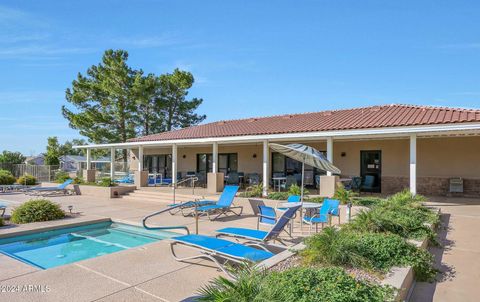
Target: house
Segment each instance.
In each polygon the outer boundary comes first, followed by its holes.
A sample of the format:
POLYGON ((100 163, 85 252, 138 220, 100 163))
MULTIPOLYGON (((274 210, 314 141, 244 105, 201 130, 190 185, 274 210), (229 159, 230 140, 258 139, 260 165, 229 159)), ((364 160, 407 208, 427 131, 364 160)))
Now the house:
MULTIPOLYGON (((70 172, 79 171, 86 168, 87 159, 86 156, 74 155, 65 155, 60 157, 60 167, 63 171, 70 172)), ((110 163, 110 158, 106 157, 100 157, 95 160, 91 160, 91 164, 93 164, 97 170, 101 170, 105 165, 110 163)))
MULTIPOLYGON (((125 143, 79 146, 87 149, 87 158, 91 149, 110 148, 112 153, 117 149, 131 149, 131 170, 159 173, 166 177, 194 171, 199 175, 236 172, 257 173, 263 179, 264 193, 275 175, 297 175, 301 167, 299 163, 269 150, 269 143, 303 143, 324 152, 329 160, 342 171, 341 178, 356 177, 368 178, 374 181, 370 191, 388 194, 408 188, 414 193, 433 195, 449 195, 451 178, 462 184, 462 188, 456 187, 456 191, 463 191, 463 195, 480 196, 480 110, 393 104, 387 105, 348 109, 220 121, 132 139, 125 143)), ((307 166, 308 184, 312 185, 312 179, 323 172, 307 166)))

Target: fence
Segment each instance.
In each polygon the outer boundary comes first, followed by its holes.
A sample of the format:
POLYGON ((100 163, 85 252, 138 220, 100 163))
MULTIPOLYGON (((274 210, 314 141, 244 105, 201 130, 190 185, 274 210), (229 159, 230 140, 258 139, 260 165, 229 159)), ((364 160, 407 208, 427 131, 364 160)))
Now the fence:
POLYGON ((36 178, 38 182, 45 182, 54 180, 55 175, 59 169, 59 165, 36 165, 18 164, 0 163, 0 169, 9 171, 17 178, 26 174, 32 175, 36 178))

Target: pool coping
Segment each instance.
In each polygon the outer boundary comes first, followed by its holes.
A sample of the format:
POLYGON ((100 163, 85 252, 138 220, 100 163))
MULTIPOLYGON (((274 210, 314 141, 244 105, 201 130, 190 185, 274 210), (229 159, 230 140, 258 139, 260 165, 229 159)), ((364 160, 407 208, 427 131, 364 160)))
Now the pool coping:
POLYGON ((26 227, 34 227, 28 229, 20 230, 14 229, 1 230, 3 231, 0 235, 0 239, 10 238, 13 237, 26 235, 60 229, 62 228, 73 227, 81 226, 95 223, 110 222, 116 222, 110 218, 106 217, 100 217, 98 218, 85 218, 87 219, 72 218, 42 222, 34 223, 35 225, 30 224, 26 227), (53 223, 48 225, 37 225, 43 223, 53 223))

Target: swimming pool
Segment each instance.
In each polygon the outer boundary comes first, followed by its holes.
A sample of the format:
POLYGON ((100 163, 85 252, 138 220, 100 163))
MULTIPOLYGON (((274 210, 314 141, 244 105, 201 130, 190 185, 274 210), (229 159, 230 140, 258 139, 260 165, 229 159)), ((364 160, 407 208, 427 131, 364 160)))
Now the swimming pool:
POLYGON ((10 238, 0 239, 0 252, 11 257, 42 269, 46 269, 59 266, 124 250, 161 240, 175 235, 175 233, 160 231, 150 231, 143 228, 125 224, 112 222, 102 222, 82 226, 63 228, 20 236, 10 238))

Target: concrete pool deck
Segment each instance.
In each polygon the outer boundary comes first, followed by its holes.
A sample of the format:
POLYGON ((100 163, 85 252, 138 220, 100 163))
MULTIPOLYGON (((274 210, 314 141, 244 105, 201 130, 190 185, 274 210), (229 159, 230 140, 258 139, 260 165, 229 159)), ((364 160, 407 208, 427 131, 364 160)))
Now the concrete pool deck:
MULTIPOLYGON (((221 273, 213 263, 205 260, 188 263, 176 262, 171 255, 168 241, 160 241, 135 248, 46 270, 38 269, 4 255, 0 255, 0 286, 4 287, 21 286, 49 286, 49 292, 0 292, 0 301, 179 301, 186 300, 196 295, 199 288, 221 273)), ((82 212, 79 217, 47 222, 26 224, 18 226, 0 228, 0 235, 13 232, 33 230, 42 227, 108 217, 114 220, 134 224, 140 224, 143 217, 148 214, 164 208, 168 201, 164 203, 138 200, 102 199, 85 196, 63 196, 48 198, 58 203, 66 210, 69 205, 73 205, 73 212, 82 212)), ((250 206, 245 199, 238 202, 244 206, 244 214, 240 217, 230 217, 211 222, 201 218, 199 225, 199 234, 213 234, 215 230, 227 226, 256 228, 256 218, 252 215, 250 206)), ((194 232, 195 220, 191 217, 173 216, 166 213, 152 219, 151 224, 164 225, 187 225, 194 232)), ((9 202, 7 213, 14 207, 31 198, 22 194, 12 194, 8 195, 0 195, 0 200, 9 202)), ((182 256, 193 252, 189 249, 180 249, 182 256)), ((308 235, 308 227, 304 226, 304 235, 308 235)), ((294 237, 302 236, 299 232, 294 237)), ((338 222, 334 218, 333 223, 338 222)))

